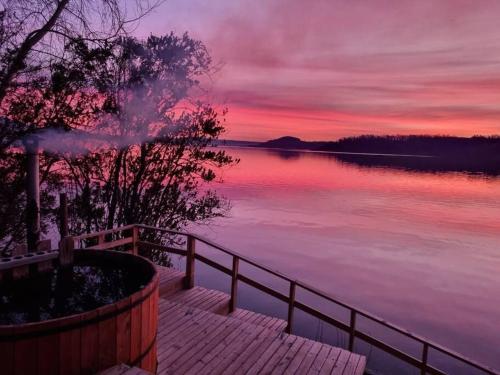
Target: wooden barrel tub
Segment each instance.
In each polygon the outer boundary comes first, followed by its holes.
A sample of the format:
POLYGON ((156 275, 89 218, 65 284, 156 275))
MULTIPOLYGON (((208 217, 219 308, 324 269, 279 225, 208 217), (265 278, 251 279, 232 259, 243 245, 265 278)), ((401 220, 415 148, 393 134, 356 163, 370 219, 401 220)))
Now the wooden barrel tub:
POLYGON ((77 250, 75 254, 75 259, 83 257, 103 257, 114 262, 125 262, 133 267, 133 272, 147 272, 152 275, 148 284, 128 297, 96 309, 73 315, 37 322, 14 325, 0 325, 0 374, 5 375, 41 375, 92 374, 120 363, 132 365, 154 373, 156 369, 156 340, 158 309, 158 277, 155 266, 145 258, 120 252, 97 250, 77 250))

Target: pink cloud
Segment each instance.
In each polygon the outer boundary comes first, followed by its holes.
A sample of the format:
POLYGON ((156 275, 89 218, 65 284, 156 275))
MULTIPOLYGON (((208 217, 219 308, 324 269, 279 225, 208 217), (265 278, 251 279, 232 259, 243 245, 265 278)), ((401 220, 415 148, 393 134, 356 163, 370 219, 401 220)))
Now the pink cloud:
POLYGON ((264 2, 219 0, 206 1, 194 0, 189 2, 170 0, 161 10, 143 25, 139 32, 189 31, 208 45, 215 59, 224 62, 224 67, 214 78, 212 97, 217 102, 226 104, 230 109, 228 137, 263 138, 288 134, 299 135, 307 139, 329 138, 364 133, 429 133, 470 135, 479 133, 500 134, 500 24, 497 19, 500 12, 500 2, 492 0, 471 1, 459 0, 421 1, 400 0, 348 1, 269 0, 264 2))

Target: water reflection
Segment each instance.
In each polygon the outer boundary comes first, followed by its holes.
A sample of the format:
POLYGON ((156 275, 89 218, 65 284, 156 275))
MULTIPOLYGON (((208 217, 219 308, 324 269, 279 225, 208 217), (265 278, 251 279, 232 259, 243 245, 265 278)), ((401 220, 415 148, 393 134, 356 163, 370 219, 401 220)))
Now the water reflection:
POLYGON ((460 160, 443 157, 419 157, 391 155, 348 153, 322 152, 314 152, 287 150, 280 150, 266 149, 265 152, 271 155, 277 156, 284 160, 294 160, 307 156, 311 154, 318 155, 323 158, 332 158, 338 161, 349 165, 367 168, 387 168, 403 170, 411 172, 439 173, 452 172, 457 172, 480 176, 490 176, 495 177, 500 175, 500 164, 495 160, 476 159, 460 160))
MULTIPOLYGON (((500 240, 500 178, 484 173, 476 175, 467 171, 415 170, 369 163, 365 164, 342 161, 338 155, 253 149, 230 149, 242 162, 237 166, 227 170, 220 191, 232 201, 231 217, 218 220, 208 227, 195 229, 216 241, 316 286, 342 299, 471 357, 500 368, 500 340, 497 324, 500 313, 500 255, 498 247, 500 240)), ((300 331, 314 338, 318 329, 317 323, 304 318, 300 331)), ((254 306, 261 298, 250 291, 241 296, 243 306, 254 306)), ((277 313, 281 309, 267 302, 257 305, 259 311, 277 313)), ((211 273, 204 280, 208 283, 219 283, 211 273)))

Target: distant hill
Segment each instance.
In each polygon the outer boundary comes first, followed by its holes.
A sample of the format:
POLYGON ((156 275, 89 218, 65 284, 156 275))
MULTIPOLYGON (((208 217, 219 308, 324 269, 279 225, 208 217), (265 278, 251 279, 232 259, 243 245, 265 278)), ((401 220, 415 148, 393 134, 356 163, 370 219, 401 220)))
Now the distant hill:
POLYGON ((257 144, 258 147, 292 149, 299 150, 363 153, 409 155, 431 156, 438 157, 456 157, 463 158, 467 157, 500 159, 500 136, 479 136, 469 137, 412 135, 406 136, 385 136, 363 135, 364 136, 342 138, 337 141, 304 141, 295 137, 287 136, 257 144))
POLYGON ((273 148, 278 148, 300 150, 312 150, 321 148, 327 146, 329 142, 311 142, 303 141, 298 138, 290 136, 285 136, 280 138, 260 143, 258 147, 273 148))

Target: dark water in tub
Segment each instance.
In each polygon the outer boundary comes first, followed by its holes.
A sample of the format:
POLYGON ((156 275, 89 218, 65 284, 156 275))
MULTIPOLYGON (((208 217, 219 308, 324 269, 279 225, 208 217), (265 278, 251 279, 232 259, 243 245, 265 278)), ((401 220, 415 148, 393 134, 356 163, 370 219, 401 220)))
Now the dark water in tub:
POLYGON ((145 272, 136 272, 132 264, 121 264, 102 259, 98 262, 85 259, 77 261, 71 269, 64 270, 59 268, 37 276, 21 280, 0 283, 0 325, 19 324, 46 320, 88 311, 117 301, 143 288, 152 277, 145 272))

